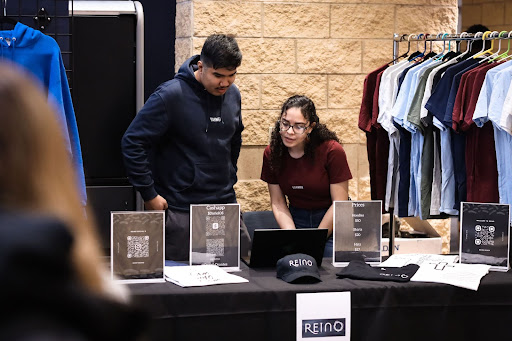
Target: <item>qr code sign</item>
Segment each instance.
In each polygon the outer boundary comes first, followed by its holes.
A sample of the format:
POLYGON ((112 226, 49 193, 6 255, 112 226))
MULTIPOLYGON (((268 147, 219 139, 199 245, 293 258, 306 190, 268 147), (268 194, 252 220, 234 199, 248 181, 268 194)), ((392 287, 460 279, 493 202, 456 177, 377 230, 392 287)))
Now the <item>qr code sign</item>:
POLYGON ((149 257, 149 236, 127 236, 127 258, 145 258, 149 257))
POLYGON ((494 245, 495 229, 495 227, 491 225, 492 226, 480 225, 476 225, 475 228, 475 244, 477 245, 481 245, 485 246, 490 245, 494 245))
POLYGON ((207 239, 206 242, 206 252, 209 254, 214 254, 218 256, 224 256, 224 240, 222 239, 207 239))

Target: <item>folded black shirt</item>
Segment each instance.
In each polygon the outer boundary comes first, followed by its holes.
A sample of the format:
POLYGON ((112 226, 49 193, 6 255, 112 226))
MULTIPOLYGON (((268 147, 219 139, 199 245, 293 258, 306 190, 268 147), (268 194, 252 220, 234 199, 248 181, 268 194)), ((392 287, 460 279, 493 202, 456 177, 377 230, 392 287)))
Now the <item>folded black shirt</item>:
POLYGON ((419 268, 419 266, 415 264, 411 264, 401 267, 373 267, 360 260, 352 260, 348 265, 335 275, 339 278, 361 279, 366 280, 390 281, 403 282, 408 282, 410 279, 416 272, 419 268))

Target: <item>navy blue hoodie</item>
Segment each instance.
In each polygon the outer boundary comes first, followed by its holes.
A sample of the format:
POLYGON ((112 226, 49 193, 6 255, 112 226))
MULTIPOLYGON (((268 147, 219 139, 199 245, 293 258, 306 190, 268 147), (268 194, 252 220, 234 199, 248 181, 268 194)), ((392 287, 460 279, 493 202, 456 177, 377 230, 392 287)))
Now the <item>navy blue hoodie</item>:
POLYGON ((243 129, 241 114, 241 97, 238 89, 233 83, 223 96, 211 95, 194 76, 194 70, 200 56, 196 55, 187 60, 180 68, 174 79, 161 84, 151 96, 129 126, 122 140, 122 149, 126 168, 130 181, 141 194, 144 201, 152 199, 158 194, 166 199, 170 208, 188 212, 190 204, 223 203, 234 203, 236 199, 233 186, 236 182, 237 162, 241 146, 241 133, 243 129))

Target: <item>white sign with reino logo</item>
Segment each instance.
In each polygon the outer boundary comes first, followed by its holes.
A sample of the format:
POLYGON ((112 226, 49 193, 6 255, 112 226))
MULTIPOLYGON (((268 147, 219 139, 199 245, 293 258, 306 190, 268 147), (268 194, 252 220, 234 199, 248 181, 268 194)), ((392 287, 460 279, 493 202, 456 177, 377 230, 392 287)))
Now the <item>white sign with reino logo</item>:
POLYGON ((330 293, 298 293, 296 297, 296 340, 319 340, 319 339, 332 341, 343 340, 350 341, 351 309, 351 292, 336 292, 330 293))

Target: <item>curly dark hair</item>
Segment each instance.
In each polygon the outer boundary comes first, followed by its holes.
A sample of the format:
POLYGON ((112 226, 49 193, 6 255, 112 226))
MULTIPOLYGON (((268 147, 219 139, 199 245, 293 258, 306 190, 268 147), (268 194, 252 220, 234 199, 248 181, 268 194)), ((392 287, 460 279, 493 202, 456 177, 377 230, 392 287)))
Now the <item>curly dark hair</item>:
POLYGON ((320 123, 313 101, 307 97, 302 95, 294 95, 286 100, 282 106, 280 116, 276 123, 271 136, 270 149, 270 166, 273 171, 279 171, 282 165, 287 148, 283 143, 280 133, 280 119, 287 110, 291 108, 299 108, 305 119, 312 125, 314 124, 313 130, 309 133, 307 138, 304 152, 304 156, 313 162, 315 157, 315 151, 318 146, 325 141, 334 140, 340 142, 335 132, 328 129, 325 125, 320 123))

